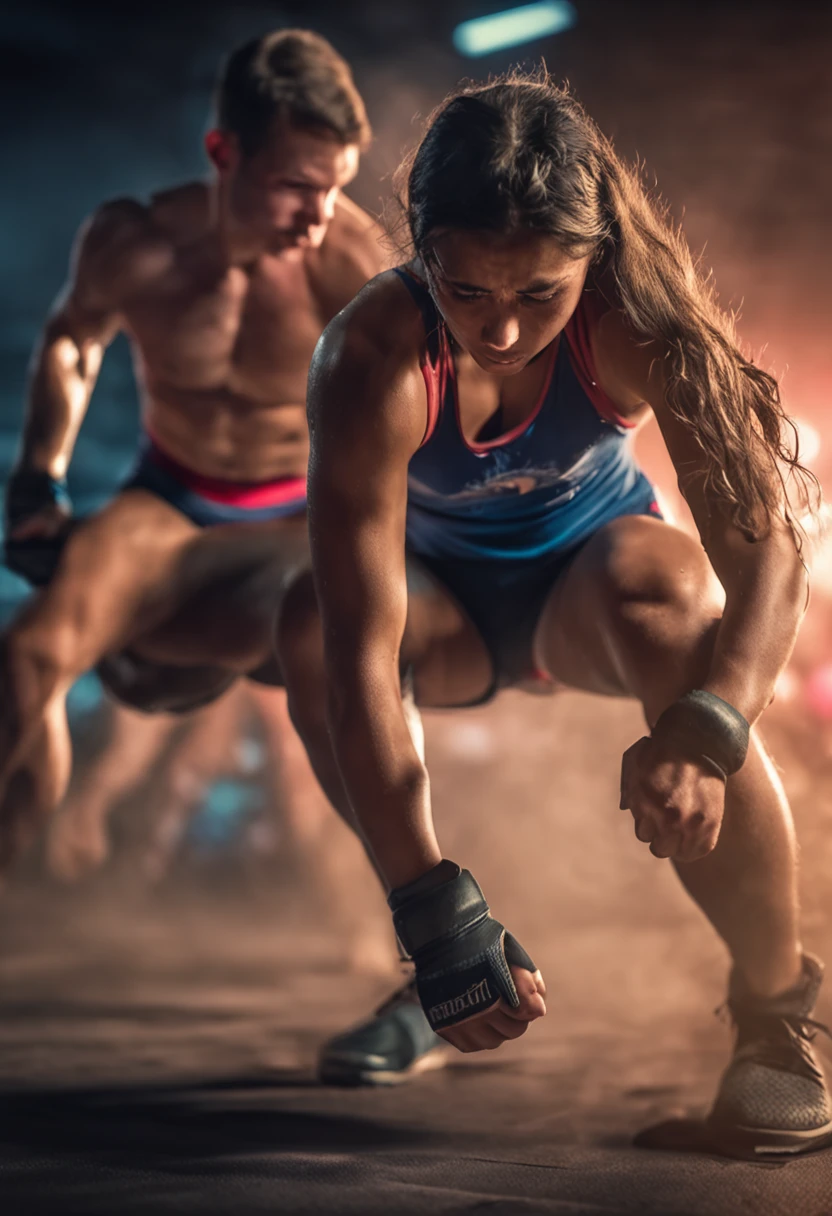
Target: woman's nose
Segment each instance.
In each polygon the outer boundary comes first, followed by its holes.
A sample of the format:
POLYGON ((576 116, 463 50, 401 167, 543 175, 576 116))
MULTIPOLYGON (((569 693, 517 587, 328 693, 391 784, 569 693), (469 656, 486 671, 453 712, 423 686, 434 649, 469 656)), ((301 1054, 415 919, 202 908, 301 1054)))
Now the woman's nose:
POLYGON ((483 326, 482 337, 484 343, 496 352, 505 352, 511 349, 517 342, 519 338, 519 321, 516 315, 504 314, 491 320, 483 326))

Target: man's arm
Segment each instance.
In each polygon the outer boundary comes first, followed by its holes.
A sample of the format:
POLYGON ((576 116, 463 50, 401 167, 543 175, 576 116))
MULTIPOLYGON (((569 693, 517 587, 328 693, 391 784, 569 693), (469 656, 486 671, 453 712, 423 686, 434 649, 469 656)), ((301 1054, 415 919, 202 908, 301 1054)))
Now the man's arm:
POLYGON ((105 204, 81 229, 74 248, 69 281, 53 307, 34 356, 19 464, 19 468, 41 472, 57 479, 65 476, 77 435, 89 402, 105 349, 119 328, 119 305, 125 270, 124 262, 145 220, 144 208, 127 200, 105 204))
POLYGON ((69 282, 54 306, 35 352, 20 453, 6 487, 4 521, 4 554, 7 565, 34 585, 43 585, 51 579, 67 533, 72 510, 65 479, 71 453, 95 383, 104 349, 119 328, 119 306, 140 236, 146 225, 146 211, 136 203, 125 201, 104 205, 83 228, 76 241, 69 282))

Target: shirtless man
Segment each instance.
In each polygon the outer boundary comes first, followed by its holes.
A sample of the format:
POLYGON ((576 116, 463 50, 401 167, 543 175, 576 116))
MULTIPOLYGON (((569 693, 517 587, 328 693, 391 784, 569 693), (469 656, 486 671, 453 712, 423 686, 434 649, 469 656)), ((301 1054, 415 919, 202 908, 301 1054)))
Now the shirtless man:
POLYGON ((326 42, 308 31, 282 30, 249 42, 232 53, 219 83, 216 126, 205 139, 216 173, 211 184, 191 183, 156 196, 146 205, 127 198, 105 204, 87 221, 77 240, 70 280, 50 316, 35 361, 20 458, 9 482, 6 506, 6 558, 9 566, 42 587, 0 641, 0 867, 31 839, 64 793, 71 761, 63 699, 75 677, 98 664, 106 684, 127 702, 148 709, 186 709, 219 695, 237 676, 266 666, 261 678, 280 679, 270 662, 272 622, 285 581, 306 561, 305 480, 308 445, 304 404, 308 363, 324 326, 385 263, 374 222, 340 192, 354 177, 371 133, 348 66, 326 42), (64 477, 105 349, 120 329, 128 333, 142 398, 145 435, 136 468, 108 507, 74 525, 64 477))

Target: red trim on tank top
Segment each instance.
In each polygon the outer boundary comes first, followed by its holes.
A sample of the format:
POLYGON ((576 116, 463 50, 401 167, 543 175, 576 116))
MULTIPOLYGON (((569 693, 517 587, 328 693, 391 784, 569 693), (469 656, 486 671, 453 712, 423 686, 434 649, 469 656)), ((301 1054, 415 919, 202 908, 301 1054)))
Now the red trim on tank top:
POLYGON ((550 346, 549 364, 538 399, 530 414, 513 428, 492 440, 482 442, 470 441, 466 438, 461 421, 459 397, 456 378, 456 371, 452 356, 449 349, 448 377, 452 386, 455 414, 459 435, 466 447, 475 454, 482 454, 508 444, 517 439, 529 429, 539 414, 550 389, 553 376, 559 341, 559 334, 550 346))
POLYGON ((597 291, 589 289, 582 293, 578 306, 564 329, 568 344, 571 364, 582 388, 598 413, 605 420, 623 428, 632 429, 637 423, 620 415, 618 408, 597 382, 597 378, 591 344, 590 334, 601 318, 611 307, 597 291))
POLYGON ((208 476, 198 473, 177 461, 165 451, 151 433, 146 430, 149 446, 148 456, 151 461, 175 478, 182 486, 209 501, 250 510, 279 506, 302 499, 306 496, 306 477, 287 477, 261 482, 236 482, 208 476))
POLYGON ((425 431, 420 444, 420 448, 425 446, 436 429, 444 396, 447 380, 444 362, 440 354, 440 366, 438 367, 431 362, 428 350, 426 346, 420 359, 420 366, 427 392, 427 415, 425 431))

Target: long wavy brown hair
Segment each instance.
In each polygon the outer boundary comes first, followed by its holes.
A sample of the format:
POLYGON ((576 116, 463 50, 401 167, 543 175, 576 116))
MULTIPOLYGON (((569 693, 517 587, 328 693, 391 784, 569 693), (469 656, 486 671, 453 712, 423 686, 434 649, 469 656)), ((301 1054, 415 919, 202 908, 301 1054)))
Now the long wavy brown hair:
POLYGON ((720 308, 711 277, 695 262, 680 228, 671 221, 665 205, 646 191, 640 168, 626 164, 571 93, 542 71, 532 76, 514 73, 483 85, 463 85, 432 114, 421 142, 397 172, 396 186, 413 249, 431 276, 431 237, 444 228, 511 232, 522 228, 549 234, 577 258, 591 254, 594 274, 612 282, 617 301, 637 337, 660 343, 667 361, 667 402, 673 414, 690 431, 706 457, 704 490, 708 501, 751 541, 768 536, 774 520, 786 520, 799 551, 802 547, 801 515, 813 512, 819 499, 817 478, 800 463, 798 430, 783 410, 777 380, 740 351, 734 315, 720 308))

